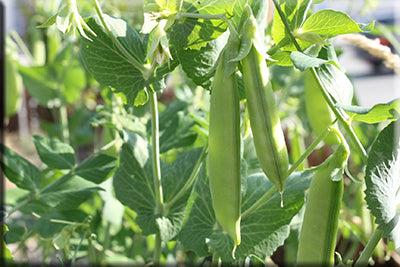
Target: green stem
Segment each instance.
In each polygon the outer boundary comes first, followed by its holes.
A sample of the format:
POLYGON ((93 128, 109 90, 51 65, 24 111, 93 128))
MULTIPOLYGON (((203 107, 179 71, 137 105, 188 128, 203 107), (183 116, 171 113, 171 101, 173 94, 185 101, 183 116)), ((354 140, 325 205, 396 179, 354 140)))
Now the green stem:
POLYGON ((154 188, 156 197, 156 209, 158 214, 163 214, 163 195, 161 181, 160 153, 159 148, 159 128, 157 100, 157 96, 156 92, 151 92, 150 100, 151 112, 151 121, 152 137, 151 135, 152 141, 152 160, 154 188))
POLYGON ((264 194, 264 195, 255 202, 252 206, 242 213, 241 218, 242 216, 242 220, 243 219, 248 216, 255 210, 259 208, 264 202, 265 201, 277 190, 277 187, 273 186, 264 194))
POLYGON ((180 190, 169 202, 165 204, 165 211, 167 211, 184 195, 191 186, 195 180, 205 157, 208 151, 208 139, 207 142, 203 148, 203 149, 199 158, 189 178, 185 184, 180 190))
POLYGON ((132 56, 121 43, 113 34, 107 24, 104 17, 104 14, 98 1, 99 0, 92 0, 95 5, 96 11, 102 23, 102 24, 106 31, 108 35, 112 40, 113 42, 134 67, 138 69, 143 74, 145 73, 149 70, 132 56))
POLYGON ((299 158, 291 167, 288 172, 288 176, 290 176, 302 163, 312 152, 317 146, 329 133, 329 127, 327 127, 313 142, 307 149, 299 158))
POLYGON ((367 244, 364 248, 360 256, 356 262, 354 266, 355 267, 367 266, 368 262, 374 251, 376 247, 381 239, 383 235, 383 231, 378 228, 377 228, 372 235, 369 240, 367 244))
POLYGON ((161 266, 161 244, 162 246, 161 234, 159 233, 158 232, 155 236, 155 246, 153 254, 153 265, 156 266, 161 266))

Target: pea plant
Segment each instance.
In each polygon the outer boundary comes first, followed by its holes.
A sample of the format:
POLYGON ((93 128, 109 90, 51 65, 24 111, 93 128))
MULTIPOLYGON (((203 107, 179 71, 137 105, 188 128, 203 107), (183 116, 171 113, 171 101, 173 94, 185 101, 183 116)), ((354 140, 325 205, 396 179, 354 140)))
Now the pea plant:
POLYGON ((159 264, 229 265, 265 264, 271 260, 281 265, 348 265, 363 266, 388 259, 395 262, 400 244, 399 200, 400 178, 399 99, 365 108, 358 105, 351 81, 339 63, 334 37, 346 34, 359 34, 373 30, 374 22, 366 25, 355 22, 345 13, 328 9, 316 11, 320 1, 246 0, 146 0, 143 10, 144 23, 139 26, 129 24, 120 13, 105 9, 99 1, 64 0, 40 27, 61 30, 65 35, 53 60, 33 67, 12 65, 15 75, 46 105, 57 102, 62 132, 58 135, 33 135, 32 140, 42 165, 36 166, 5 145, 1 145, 1 165, 4 175, 17 187, 6 191, 4 216, 2 250, 6 263, 19 262, 16 255, 28 247, 28 240, 34 240, 44 262, 70 265, 87 264, 159 264), (79 143, 71 142, 65 106, 77 100, 88 83, 97 87, 102 99, 86 123, 101 133, 91 154, 82 160, 78 156, 79 143), (69 31, 79 33, 78 39, 68 39, 69 31), (16 253, 7 247, 17 243, 16 253), (81 15, 84 4, 87 17, 81 15), (43 70, 47 78, 39 77, 43 70))

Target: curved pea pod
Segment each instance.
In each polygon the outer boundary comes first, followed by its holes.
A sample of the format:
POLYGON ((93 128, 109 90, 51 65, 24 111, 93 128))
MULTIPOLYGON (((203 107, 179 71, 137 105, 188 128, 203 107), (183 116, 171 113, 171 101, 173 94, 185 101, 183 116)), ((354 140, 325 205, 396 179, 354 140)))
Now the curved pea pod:
MULTIPOLYGON (((332 123, 336 118, 334 114, 327 103, 322 94, 320 86, 312 73, 311 69, 307 69, 304 73, 305 102, 306 112, 310 125, 315 134, 320 135, 325 129, 325 128, 332 124, 332 123)), ((330 132, 324 139, 324 142, 329 145, 336 145, 340 143, 340 139, 338 137, 334 132, 330 132)), ((336 123, 334 127, 338 127, 336 123)))
POLYGON ((347 145, 343 144, 338 147, 336 152, 326 160, 324 164, 315 174, 312 180, 306 204, 304 216, 299 239, 299 244, 297 258, 297 264, 301 266, 313 265, 322 266, 332 266, 334 262, 334 253, 335 249, 339 215, 343 192, 343 170, 349 155, 349 151, 347 145))
POLYGON ((209 141, 209 150, 208 154, 209 166, 209 181, 213 206, 217 220, 221 226, 229 235, 233 240, 236 246, 240 244, 241 240, 240 234, 241 202, 240 149, 240 113, 238 89, 234 72, 226 71, 229 69, 222 55, 218 64, 212 87, 210 106, 209 141))

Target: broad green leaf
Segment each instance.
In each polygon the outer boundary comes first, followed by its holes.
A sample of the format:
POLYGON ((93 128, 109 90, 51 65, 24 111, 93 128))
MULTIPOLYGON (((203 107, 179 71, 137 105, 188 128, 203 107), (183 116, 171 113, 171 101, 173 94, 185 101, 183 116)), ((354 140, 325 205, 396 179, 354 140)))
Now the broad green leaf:
POLYGON ((23 81, 31 95, 42 105, 51 108, 57 107, 66 102, 71 103, 77 100, 80 96, 81 92, 86 85, 86 76, 83 68, 77 58, 75 48, 73 44, 69 44, 60 51, 50 65, 27 67, 20 65, 19 68, 23 81))
POLYGON ((170 11, 171 12, 175 12, 179 10, 180 6, 180 0, 155 0, 157 4, 158 4, 161 9, 170 11))
POLYGON ((60 106, 61 100, 57 91, 58 86, 59 86, 50 69, 46 66, 41 66, 27 67, 20 65, 19 70, 22 76, 25 85, 30 94, 38 101, 40 105, 51 108, 60 106))
POLYGON ((85 201, 96 191, 101 190, 97 185, 80 177, 76 175, 67 174, 52 183, 42 189, 40 193, 38 202, 45 203, 47 206, 59 209, 60 210, 65 210, 72 209, 78 207, 81 203, 85 201))
POLYGON ((290 57, 291 56, 291 52, 285 51, 281 51, 273 54, 271 57, 273 60, 267 62, 268 66, 278 65, 281 66, 292 66, 293 64, 293 63, 290 57))
POLYGON ((116 158, 105 154, 94 154, 89 157, 81 163, 75 168, 74 173, 75 174, 89 181, 93 182, 97 184, 101 183, 109 177, 111 171, 116 168, 117 162, 116 158))
MULTIPOLYGON (((88 70, 101 85, 114 88, 119 93, 123 93, 126 97, 128 105, 133 105, 137 94, 145 87, 146 83, 141 73, 123 54, 114 43, 103 27, 97 17, 88 19, 88 24, 93 30, 97 36, 90 41, 84 38, 81 41, 81 45, 80 49, 82 58, 88 70)), ((141 63, 144 63, 145 54, 144 47, 140 35, 130 26, 124 20, 105 16, 106 22, 110 28, 113 34, 122 44, 132 57, 141 63)))
POLYGON ((378 123, 386 120, 390 120, 390 121, 399 119, 400 115, 400 99, 396 99, 387 103, 381 104, 377 104, 370 108, 366 107, 347 105, 342 105, 338 104, 337 106, 347 111, 350 115, 352 120, 361 121, 367 123, 378 123))
MULTIPOLYGON (((192 173, 202 151, 202 148, 196 148, 182 154, 174 161, 172 165, 166 165, 162 170, 163 176, 162 183, 164 199, 164 202, 167 203, 176 196, 176 195, 183 187, 192 173)), ((158 218, 157 221, 163 241, 168 241, 175 237, 181 228, 185 214, 187 201, 190 195, 192 186, 186 192, 168 211, 166 217, 158 218)))
POLYGON ((366 183, 365 198, 372 215, 376 217, 376 222, 380 228, 384 230, 384 237, 389 237, 394 243, 396 249, 400 247, 400 222, 399 218, 400 214, 398 208, 399 204, 400 184, 400 121, 395 121, 382 130, 373 144, 368 156, 365 179, 366 183))
POLYGON ((40 170, 28 161, 4 145, 0 143, 0 164, 3 171, 6 177, 13 183, 18 187, 22 189, 28 190, 34 193, 40 190, 41 182, 42 178, 41 175, 40 170))
MULTIPOLYGON (((307 32, 319 34, 321 36, 325 39, 334 37, 341 34, 356 33, 363 32, 363 28, 360 28, 360 25, 355 22, 345 13, 328 9, 324 9, 313 14, 306 20, 301 28, 301 33, 307 33, 307 32)), ((368 29, 372 25, 364 27, 368 29)))
MULTIPOLYGON (((293 174, 288 178, 283 196, 284 208, 280 208, 280 195, 277 191, 257 209, 246 217, 242 217, 241 226, 241 231, 242 243, 238 246, 235 254, 238 261, 243 260, 249 255, 254 255, 263 259, 271 255, 284 241, 289 234, 289 226, 291 219, 295 216, 302 206, 304 202, 305 191, 309 186, 312 174, 311 172, 298 172, 293 174)), ((233 261, 232 255, 233 241, 224 234, 219 232, 216 227, 216 222, 212 205, 207 176, 204 168, 203 168, 197 181, 193 192, 188 203, 189 213, 181 232, 178 237, 185 249, 193 251, 200 256, 206 256, 214 252, 227 261, 233 261), (199 242, 192 242, 196 240, 199 242)), ((256 173, 243 180, 242 191, 242 213, 250 207, 266 192, 274 186, 262 173, 256 173)))
MULTIPOLYGON (((158 216, 155 213, 156 207, 153 176, 152 175, 151 161, 147 156, 144 162, 143 159, 137 159, 135 151, 132 149, 137 146, 126 143, 121 147, 120 158, 120 164, 113 176, 113 182, 116 198, 124 205, 135 211, 137 215, 136 221, 145 235, 157 233, 158 229, 155 221, 158 216)), ((140 142, 141 138, 137 138, 136 142, 140 142)))
POLYGON ((291 59, 295 67, 302 71, 304 71, 308 68, 313 67, 320 67, 323 65, 328 63, 328 61, 320 58, 310 56, 303 53, 297 51, 293 51, 290 55, 290 59, 291 59))
POLYGON ((75 152, 73 148, 69 145, 61 142, 55 139, 45 137, 45 136, 36 135, 32 137, 32 138, 41 161, 51 168, 60 169, 72 169, 75 164, 75 152))
POLYGON ((199 49, 184 49, 177 44, 178 43, 173 43, 176 55, 181 64, 182 68, 188 77, 192 79, 195 84, 204 87, 205 89, 209 89, 211 85, 211 80, 215 73, 214 66, 218 58, 218 56, 224 45, 224 40, 218 39, 207 42, 207 45, 199 49))
MULTIPOLYGON (((151 158, 141 158, 138 148, 143 142, 140 137, 136 136, 136 141, 134 138, 135 134, 131 134, 130 143, 125 143, 122 147, 120 159, 120 165, 114 174, 113 181, 115 191, 117 199, 123 204, 135 211, 137 215, 136 220, 137 223, 145 235, 154 234, 160 232, 163 241, 169 241, 176 235, 180 228, 183 221, 184 213, 186 206, 186 201, 190 194, 190 189, 173 205, 163 215, 157 214, 156 209, 154 183, 152 173, 151 158)), ((199 157, 200 149, 195 149, 180 155, 172 165, 168 165, 162 162, 161 167, 161 172, 163 176, 162 183, 164 202, 170 201, 181 188, 189 177, 199 157)))
MULTIPOLYGON (((221 20, 217 19, 187 18, 177 18, 169 34, 169 38, 176 48, 180 49, 191 49, 198 50, 207 45, 210 41, 219 37, 227 28, 227 24, 221 20)), ((233 8, 237 0, 233 1, 223 0, 204 0, 200 1, 194 0, 183 1, 182 10, 183 12, 192 13, 198 13, 202 15, 215 15, 224 13, 233 14, 233 8)))

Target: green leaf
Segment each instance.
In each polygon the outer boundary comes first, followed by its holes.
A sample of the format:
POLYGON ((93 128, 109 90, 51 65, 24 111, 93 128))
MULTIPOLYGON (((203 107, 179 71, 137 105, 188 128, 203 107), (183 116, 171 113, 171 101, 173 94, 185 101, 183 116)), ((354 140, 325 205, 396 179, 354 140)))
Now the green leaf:
MULTIPOLYGON (((171 28, 169 35, 170 40, 178 49, 191 49, 198 50, 207 45, 211 41, 219 37, 227 28, 227 24, 221 20, 217 19, 189 18, 184 18, 180 19, 177 19, 171 28)), ((234 4, 232 1, 224 0, 203 0, 201 1, 193 0, 183 2, 182 11, 189 13, 197 13, 203 15, 215 15, 225 13, 232 14, 234 4)))
POLYGON ((343 34, 364 32, 356 22, 355 22, 345 13, 337 11, 326 9, 317 12, 312 15, 306 20, 301 28, 302 33, 312 32, 321 35, 324 39, 331 38, 338 35, 343 34))
POLYGON ((389 237, 394 243, 396 249, 400 247, 400 225, 398 205, 399 205, 400 183, 400 121, 395 121, 382 130, 373 144, 370 152, 368 156, 365 179, 366 183, 365 198, 372 215, 376 217, 376 222, 380 228, 384 230, 384 237, 389 237))
MULTIPOLYGON (((105 30, 97 17, 95 18, 90 18, 87 23, 97 36, 90 41, 84 38, 81 41, 80 49, 82 58, 85 65, 88 70, 101 85, 114 88, 117 93, 125 94, 128 105, 133 105, 137 94, 145 87, 146 83, 141 72, 126 58, 114 43, 105 30)), ((123 20, 105 16, 105 20, 113 34, 122 44, 132 57, 141 63, 144 62, 145 55, 144 46, 139 34, 123 20)))
MULTIPOLYGON (((202 151, 202 148, 197 148, 181 154, 173 163, 173 165, 165 165, 162 170, 163 176, 162 183, 164 199, 164 203, 168 203, 184 186, 192 173, 202 151)), ((184 219, 187 201, 192 190, 190 186, 185 193, 167 212, 167 216, 162 218, 157 218, 157 223, 159 224, 162 240, 166 242, 175 237, 181 228, 184 219)))
POLYGON ((51 108, 58 107, 61 103, 57 90, 58 84, 51 71, 47 66, 39 66, 27 67, 20 65, 19 70, 22 76, 24 84, 31 95, 38 101, 40 105, 51 108))
POLYGON ((338 104, 337 106, 343 109, 348 112, 353 120, 360 121, 367 123, 377 123, 388 120, 392 121, 399 119, 400 115, 400 99, 396 99, 387 103, 377 104, 370 108, 366 107, 348 105, 344 105, 338 104))
POLYGON ((0 144, 0 164, 3 171, 6 177, 19 188, 28 190, 32 192, 36 192, 40 189, 42 177, 41 176, 40 170, 28 161, 4 145, 0 144))
POLYGON ((88 199, 95 191, 101 190, 101 188, 97 186, 93 183, 82 178, 76 175, 67 174, 62 177, 58 179, 42 189, 40 192, 38 203, 44 203, 48 206, 62 210, 72 209, 78 207, 82 203, 88 199))
POLYGON ((101 183, 106 180, 109 176, 111 171, 116 168, 117 161, 115 157, 110 156, 106 154, 94 154, 88 158, 78 165, 74 171, 75 174, 89 181, 93 182, 97 184, 101 183))
POLYGON ((113 184, 115 191, 116 198, 124 205, 135 211, 137 215, 136 221, 145 235, 153 234, 159 232, 155 221, 158 216, 155 213, 156 208, 154 187, 154 183, 152 173, 151 160, 149 160, 149 154, 147 151, 147 142, 140 137, 134 134, 131 134, 132 138, 126 140, 121 149, 120 156, 120 164, 113 176, 113 184), (144 158, 139 151, 145 151, 146 156, 144 158))
MULTIPOLYGON (((162 215, 156 213, 156 208, 151 158, 147 157, 143 157, 141 151, 147 150, 147 143, 141 138, 135 134, 131 133, 129 137, 124 138, 126 143, 122 146, 120 160, 120 165, 114 174, 113 183, 117 199, 123 204, 135 211, 137 215, 136 222, 142 230, 145 235, 161 233, 162 240, 166 242, 172 239, 178 232, 182 224, 185 213, 186 202, 190 194, 190 190, 183 195, 171 208, 162 215)), ((161 171, 163 175, 162 183, 164 202, 169 202, 183 186, 191 174, 201 152, 200 148, 181 154, 172 165, 168 165, 162 162, 161 171)))
MULTIPOLYGON (((265 258, 271 255, 275 251, 278 246, 282 245, 289 233, 289 226, 291 219, 295 216, 302 206, 304 202, 305 191, 309 186, 312 176, 312 172, 298 172, 291 175, 287 180, 283 198, 284 204, 284 208, 280 208, 280 195, 277 191, 255 211, 246 217, 242 218, 241 227, 241 231, 242 243, 238 246, 235 254, 238 261, 243 260, 249 255, 254 255, 261 258, 265 258)), ((205 168, 202 168, 194 189, 188 203, 189 213, 181 232, 178 237, 185 249, 193 251, 199 256, 206 256, 212 253, 216 253, 224 259, 233 261, 231 253, 233 246, 233 241, 226 237, 226 233, 219 233, 216 227, 216 220, 214 214, 205 168), (192 241, 197 239, 197 243, 192 241), (209 251, 209 248, 215 250, 209 251)), ((274 185, 261 173, 257 173, 250 176, 246 179, 242 179, 242 212, 246 211, 252 205, 270 189, 274 185)))
POLYGON ((173 13, 179 11, 181 0, 155 0, 155 1, 162 10, 167 10, 173 13))
POLYGON ((51 139, 44 136, 36 135, 32 137, 32 138, 36 148, 38 154, 42 162, 48 166, 55 169, 70 169, 74 167, 75 163, 75 152, 73 148, 69 145, 52 138, 51 139))
POLYGON ((308 68, 313 67, 320 67, 323 65, 328 63, 328 61, 320 58, 310 56, 298 51, 292 51, 290 55, 290 59, 291 59, 295 67, 302 71, 304 71, 308 68))
POLYGON ((178 43, 173 43, 176 50, 175 54, 181 64, 182 68, 188 77, 197 85, 204 87, 205 89, 209 89, 211 86, 211 80, 215 73, 214 66, 223 47, 223 41, 220 37, 207 43, 207 45, 199 49, 184 49, 177 44, 178 43))

